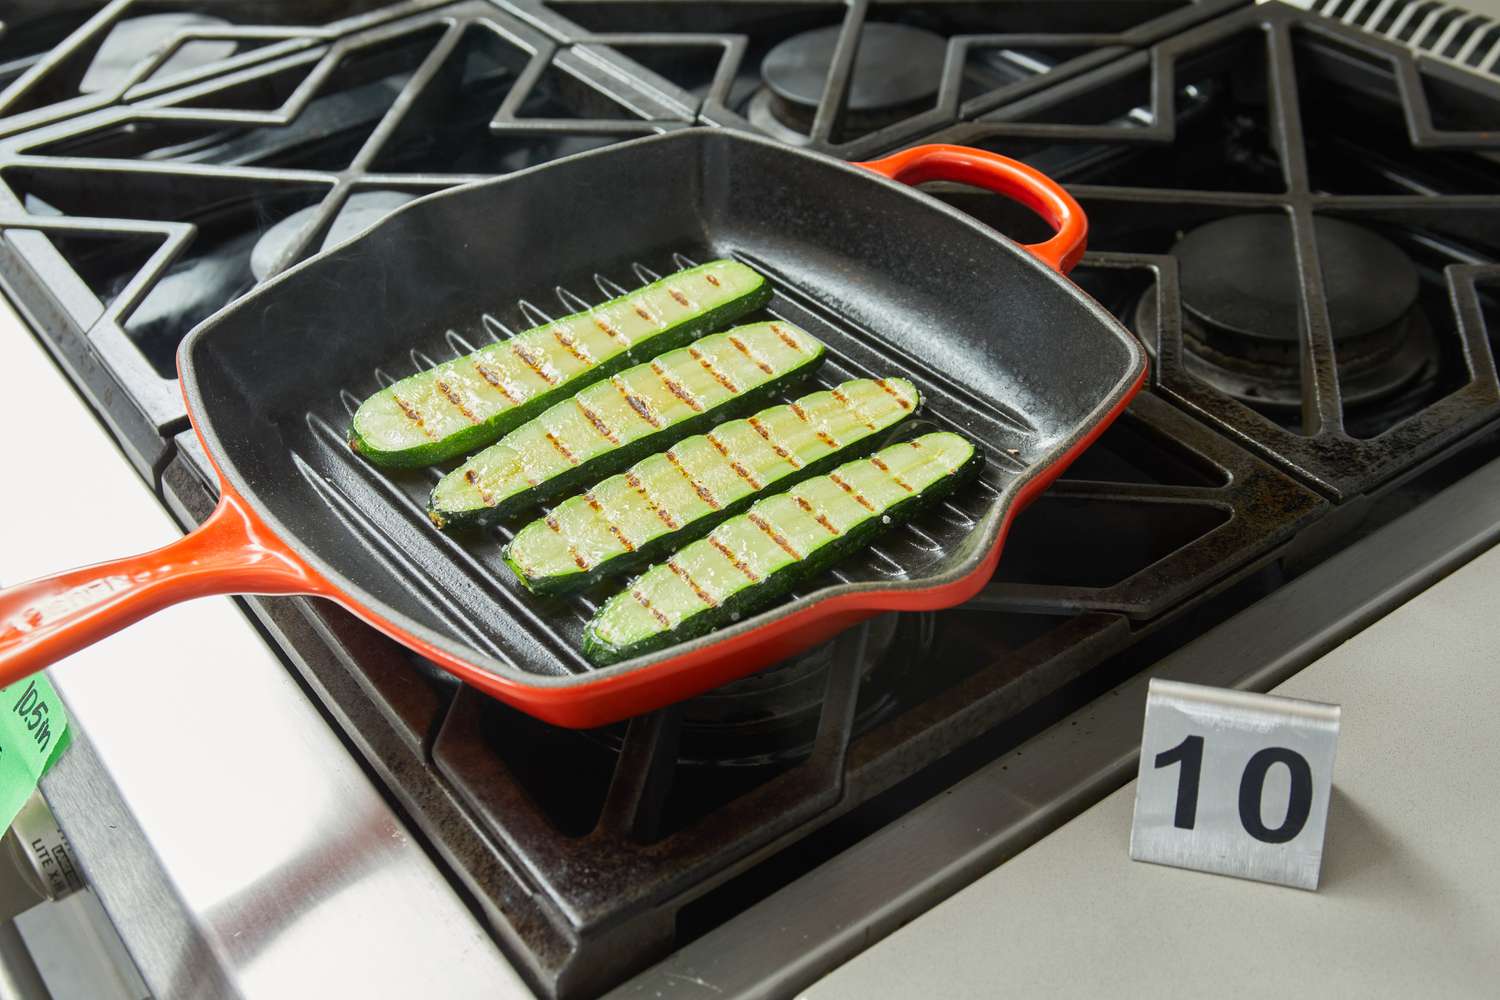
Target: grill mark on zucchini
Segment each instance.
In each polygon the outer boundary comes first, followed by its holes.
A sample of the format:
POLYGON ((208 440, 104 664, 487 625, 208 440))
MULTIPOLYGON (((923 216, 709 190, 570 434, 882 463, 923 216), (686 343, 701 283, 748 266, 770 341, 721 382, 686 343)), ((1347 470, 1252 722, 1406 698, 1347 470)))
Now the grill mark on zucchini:
POLYGON ((690 354, 718 382, 731 393, 738 393, 739 390, 732 381, 714 366, 711 361, 694 348, 690 348, 690 354))
POLYGON ((875 380, 875 384, 889 394, 897 398, 898 405, 905 409, 911 406, 894 391, 884 378, 875 380))
POLYGON ((671 625, 670 621, 660 610, 653 606, 649 600, 637 590, 632 590, 631 595, 665 627, 670 628, 671 625))
POLYGON ((913 492, 914 488, 901 479, 900 475, 891 471, 888 465, 881 460, 878 456, 873 456, 870 460, 875 467, 884 473, 899 487, 908 492, 913 492))
MULTIPOLYGON (((604 318, 595 314, 593 318, 594 325, 602 332, 613 339, 621 339, 624 335, 604 318)), ((642 316, 649 321, 652 320, 648 313, 642 316)), ((629 346, 630 340, 625 340, 626 345, 629 346)), ((642 311, 637 307, 638 315, 642 311)))
MULTIPOLYGON (((793 382, 811 374, 823 358, 823 347, 809 336, 787 326, 802 338, 798 355, 786 350, 766 323, 738 327, 734 334, 776 366, 769 374, 752 367, 730 348, 725 334, 715 334, 606 379, 560 401, 442 478, 433 491, 428 511, 440 528, 490 524, 561 493, 585 487, 593 477, 610 473, 678 436, 697 433, 783 390, 793 382), (722 371, 739 392, 733 393, 701 376, 694 355, 727 358, 722 371), (669 387, 676 384, 700 406, 693 408, 669 387)), ((590 567, 626 549, 622 541, 596 523, 597 533, 585 544, 582 536, 576 539, 590 567)), ((638 547, 646 512, 634 498, 616 511, 611 499, 600 496, 631 544, 638 547)), ((712 480, 696 483, 693 511, 700 511, 722 488, 712 480)), ((767 478, 758 469, 773 459, 757 444, 758 463, 751 472, 759 481, 767 478)), ((536 559, 522 556, 519 562, 530 567, 536 559)))
MULTIPOLYGON (((600 516, 607 529, 617 538, 628 552, 633 552, 636 548, 635 544, 626 536, 620 527, 605 515, 602 506, 592 492, 588 492, 582 495, 590 508, 600 516)), ((554 516, 549 516, 549 526, 555 532, 561 533, 554 516)), ((580 567, 586 570, 591 568, 580 561, 580 567)))
POLYGON ((814 516, 815 521, 836 537, 841 534, 840 530, 829 521, 824 513, 815 509, 806 499, 800 496, 794 496, 795 502, 806 512, 814 516))
POLYGON ((852 404, 849 399, 845 396, 835 387, 832 391, 834 398, 843 406, 862 419, 872 430, 874 425, 869 422, 859 410, 859 409, 852 404))
POLYGON ((669 287, 668 291, 672 298, 680 305, 685 308, 690 308, 691 304, 688 298, 678 289, 669 287))
POLYGON ((760 578, 747 563, 734 553, 722 540, 710 535, 707 539, 710 545, 753 583, 758 583, 760 578))
POLYGON ((788 347, 799 352, 801 348, 794 338, 787 334, 783 328, 777 324, 772 323, 770 328, 788 347))
POLYGON ((392 397, 402 413, 419 427, 426 436, 430 438, 434 437, 432 430, 427 426, 420 412, 412 404, 393 393, 392 397))
POLYGON ((463 401, 462 397, 442 378, 437 378, 434 383, 439 392, 464 416, 472 423, 478 423, 479 419, 463 401))
POLYGON ((795 560, 801 560, 804 556, 794 548, 783 535, 774 529, 764 518, 752 512, 747 515, 749 521, 775 542, 782 550, 786 552, 795 560))
POLYGON ((752 490, 758 491, 762 488, 762 484, 738 461, 731 461, 729 464, 734 471, 751 486, 752 490))
POLYGON ((772 369, 764 360, 754 355, 744 343, 736 337, 731 336, 729 339, 732 346, 733 346, 749 360, 762 370, 769 373, 772 369))
POLYGON ((606 525, 609 531, 618 539, 628 552, 634 552, 636 547, 617 525, 611 521, 606 520, 606 525))
POLYGON ((524 401, 524 397, 518 398, 512 394, 502 377, 480 359, 474 359, 473 366, 476 371, 484 380, 498 391, 514 406, 524 401))
MULTIPOLYGON (((768 444, 779 457, 791 464, 794 469, 801 469, 803 463, 794 455, 773 439, 768 431, 764 429, 757 416, 751 416, 747 421, 750 427, 768 444)), ((909 409, 909 404, 902 408, 909 409)))
POLYGON ((710 490, 702 484, 683 467, 679 458, 669 449, 665 454, 667 460, 687 481, 696 494, 713 510, 718 510, 721 506, 710 490))
POLYGON ((522 344, 513 342, 516 338, 512 338, 511 347, 512 353, 540 378, 547 382, 549 386, 555 386, 561 377, 549 364, 545 365, 522 344))
POLYGON ((657 375, 669 392, 682 401, 696 412, 701 412, 703 408, 702 404, 685 389, 681 384, 667 375, 657 362, 653 361, 651 367, 653 373, 657 375))
POLYGON ((752 269, 735 261, 719 260, 656 280, 632 292, 601 284, 610 301, 593 308, 566 294, 563 300, 583 309, 554 322, 528 307, 522 311, 534 326, 512 336, 507 330, 477 351, 452 332, 447 340, 464 354, 437 365, 420 353, 412 354, 426 370, 400 380, 379 375, 380 390, 352 406, 348 439, 354 450, 377 465, 404 468, 419 467, 474 453, 558 401, 603 378, 680 346, 764 304, 771 295, 770 284, 752 269), (674 290, 688 302, 682 307, 671 294, 674 290))
POLYGON ((741 515, 718 525, 709 535, 677 551, 668 562, 657 563, 630 584, 627 591, 608 599, 584 629, 584 651, 595 664, 606 665, 661 650, 755 613, 867 545, 885 529, 942 500, 981 469, 984 461, 972 444, 949 432, 934 432, 912 447, 905 441, 877 453, 888 474, 861 458, 844 464, 831 475, 804 480, 787 493, 765 497, 741 515), (870 496, 881 498, 875 510, 860 513, 832 477, 865 484, 870 496), (824 507, 847 527, 842 534, 826 524, 820 529, 812 523, 824 507), (696 589, 683 584, 695 577, 713 588, 711 606, 696 589), (913 484, 913 493, 898 493, 889 482, 892 475, 913 484), (754 576, 730 573, 723 560, 748 568, 754 576))
MULTIPOLYGON (((587 572, 590 564, 578 550, 575 544, 571 543, 567 544, 568 553, 580 570, 587 572)), ((550 516, 542 520, 553 532, 560 534, 561 529, 554 518, 550 516)))
POLYGON ((595 362, 592 356, 580 350, 575 340, 569 337, 557 326, 552 326, 552 332, 555 340, 577 360, 584 365, 592 366, 595 362))
POLYGON ((643 420, 649 424, 655 429, 659 429, 661 425, 659 417, 652 412, 648 404, 640 397, 629 390, 617 376, 609 380, 619 391, 631 409, 643 420))
POLYGON ((720 283, 718 279, 710 273, 705 275, 706 280, 715 287, 719 287, 720 283))
POLYGON ((758 491, 763 487, 750 472, 737 460, 732 457, 727 447, 711 433, 706 435, 706 439, 725 460, 732 470, 750 485, 752 491, 758 491))
POLYGON ((855 501, 868 510, 873 512, 875 508, 870 501, 852 486, 836 474, 830 474, 829 479, 836 485, 852 497, 855 501))
POLYGON ((673 559, 669 559, 666 564, 671 571, 686 583, 704 605, 710 608, 717 607, 717 602, 710 593, 703 589, 692 576, 673 559))
POLYGON ((618 437, 595 412, 575 396, 574 401, 578 409, 599 434, 615 446, 619 444, 618 437))
POLYGON ((557 452, 561 454, 570 465, 577 465, 579 460, 557 437, 552 431, 547 431, 544 436, 557 452))
POLYGON ((666 509, 654 500, 640 479, 631 473, 626 473, 625 478, 627 485, 637 492, 650 509, 661 519, 670 531, 678 530, 679 524, 666 509))
MULTIPOLYGON (((828 389, 815 392, 794 402, 812 426, 794 417, 791 402, 770 407, 742 420, 723 422, 704 434, 679 441, 668 451, 644 458, 619 475, 604 480, 551 509, 548 526, 526 525, 507 544, 504 556, 526 587, 542 594, 563 594, 658 559, 713 528, 719 521, 742 511, 776 483, 782 488, 861 454, 861 443, 874 443, 874 434, 860 417, 871 418, 882 431, 909 417, 921 400, 911 382, 897 378, 883 388, 866 378, 843 382, 839 391, 855 408, 839 403, 828 389), (590 568, 582 574, 563 543, 574 540, 589 554, 590 568), (815 429, 834 428, 845 440, 838 449, 817 438, 815 429), (615 536, 614 527, 626 534, 623 540, 615 536)), ((839 533, 825 516, 816 530, 839 533)), ((781 536, 793 552, 801 546, 786 534, 781 536)))
POLYGON ((465 479, 473 485, 478 491, 486 503, 492 502, 492 498, 488 491, 480 482, 477 474, 473 469, 466 471, 465 479))

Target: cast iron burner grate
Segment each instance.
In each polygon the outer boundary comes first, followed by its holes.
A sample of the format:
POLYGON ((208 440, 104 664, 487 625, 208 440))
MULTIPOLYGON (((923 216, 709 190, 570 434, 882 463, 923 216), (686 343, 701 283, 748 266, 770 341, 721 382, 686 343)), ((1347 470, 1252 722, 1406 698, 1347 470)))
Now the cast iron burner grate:
POLYGON ((632 0, 542 0, 541 22, 564 40, 589 47, 633 77, 645 79, 686 112, 709 124, 755 129, 782 141, 857 160, 904 140, 1008 103, 1236 6, 1241 0, 1202 0, 1178 4, 1070 3, 1062 6, 1019 2, 907 4, 881 1, 790 4, 770 1, 649 3, 632 0))
POLYGON ((25 131, 0 142, 0 280, 38 327, 59 333, 56 349, 99 402, 124 391, 136 411, 120 417, 100 402, 143 472, 160 467, 164 439, 186 423, 175 371, 176 346, 193 326, 255 285, 420 195, 471 180, 503 174, 601 145, 688 124, 670 109, 602 72, 579 53, 485 2, 455 4, 407 3, 298 35, 307 44, 166 92, 133 88, 126 103, 25 131))
POLYGON ((435 6, 440 0, 219 0, 209 5, 180 0, 9 0, 0 14, 0 136, 110 104, 142 100, 205 77, 321 46, 342 35, 435 6))
MULTIPOLYGON (((1364 495, 1424 466, 1500 415, 1500 387, 1483 315, 1495 308, 1500 245, 1500 84, 1431 61, 1418 62, 1403 48, 1276 3, 1232 14, 936 136, 1023 157, 1067 183, 1091 218, 1090 246, 1115 260, 1157 265, 1161 278, 1118 314, 1134 323, 1154 356, 1153 377, 1160 392, 1276 461, 1337 501, 1364 495)), ((944 198, 1003 225, 1013 224, 992 202, 949 186, 944 198)))

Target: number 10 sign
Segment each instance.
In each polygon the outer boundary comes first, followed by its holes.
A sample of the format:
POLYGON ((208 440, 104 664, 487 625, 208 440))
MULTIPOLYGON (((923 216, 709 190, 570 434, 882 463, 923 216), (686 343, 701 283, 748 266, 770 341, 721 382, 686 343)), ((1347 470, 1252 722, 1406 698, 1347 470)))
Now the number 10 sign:
POLYGON ((1153 679, 1149 687, 1131 841, 1132 859, 1312 889, 1318 884, 1340 714, 1336 705, 1153 679))

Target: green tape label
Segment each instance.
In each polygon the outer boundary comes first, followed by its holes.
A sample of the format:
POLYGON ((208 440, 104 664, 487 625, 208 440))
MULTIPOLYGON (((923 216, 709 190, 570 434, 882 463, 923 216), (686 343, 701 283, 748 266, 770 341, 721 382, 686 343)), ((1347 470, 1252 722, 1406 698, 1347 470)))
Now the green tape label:
POLYGON ((37 675, 0 690, 0 833, 7 829, 53 760, 61 753, 67 742, 67 717, 62 703, 45 677, 37 675))

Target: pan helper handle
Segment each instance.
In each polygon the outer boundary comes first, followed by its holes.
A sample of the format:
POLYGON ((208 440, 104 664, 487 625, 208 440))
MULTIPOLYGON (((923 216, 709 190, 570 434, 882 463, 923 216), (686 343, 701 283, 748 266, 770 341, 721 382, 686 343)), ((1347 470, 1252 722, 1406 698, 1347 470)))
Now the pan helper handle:
POLYGON ((285 548, 233 493, 226 492, 215 510, 194 532, 153 551, 41 578, 0 590, 0 688, 7 686, 167 606, 201 596, 229 594, 317 594, 328 590, 322 579, 285 548))
POLYGON ((1055 181, 1026 164, 992 152, 958 145, 931 144, 914 147, 877 160, 855 164, 908 185, 932 181, 947 181, 973 185, 1016 200, 1041 216, 1056 230, 1056 235, 1043 243, 1023 244, 1023 248, 1060 273, 1069 273, 1085 251, 1088 227, 1086 215, 1074 198, 1055 181))

